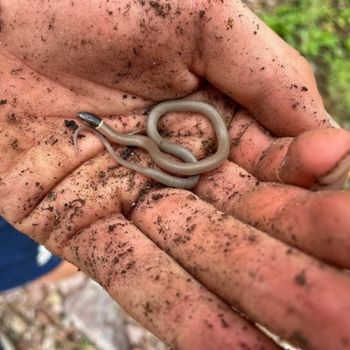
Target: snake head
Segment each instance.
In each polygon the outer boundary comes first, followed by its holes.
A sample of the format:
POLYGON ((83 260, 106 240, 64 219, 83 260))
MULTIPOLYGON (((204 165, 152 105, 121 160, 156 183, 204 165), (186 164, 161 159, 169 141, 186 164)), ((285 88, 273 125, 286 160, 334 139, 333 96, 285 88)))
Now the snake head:
POLYGON ((102 120, 102 119, 91 113, 87 112, 79 112, 78 115, 79 118, 86 124, 90 127, 96 129, 100 126, 101 126, 102 120))

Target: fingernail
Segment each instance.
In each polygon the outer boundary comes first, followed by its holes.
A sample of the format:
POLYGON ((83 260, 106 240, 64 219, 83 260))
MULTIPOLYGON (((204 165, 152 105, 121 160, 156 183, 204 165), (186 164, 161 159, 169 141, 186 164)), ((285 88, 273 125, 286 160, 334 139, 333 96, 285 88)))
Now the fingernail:
POLYGON ((329 122, 334 128, 338 128, 340 129, 341 127, 333 117, 327 112, 326 113, 326 114, 328 118, 329 122))
POLYGON ((338 163, 337 167, 327 174, 318 179, 318 183, 319 183, 323 185, 329 185, 334 183, 344 176, 349 173, 350 167, 350 154, 349 154, 338 163))

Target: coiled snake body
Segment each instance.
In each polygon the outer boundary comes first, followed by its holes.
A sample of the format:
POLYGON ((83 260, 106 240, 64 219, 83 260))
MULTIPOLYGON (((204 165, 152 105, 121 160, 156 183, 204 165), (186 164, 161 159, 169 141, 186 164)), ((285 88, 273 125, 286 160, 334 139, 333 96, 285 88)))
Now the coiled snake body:
MULTIPOLYGON (((230 146, 228 131, 226 126, 221 116, 216 109, 207 103, 187 100, 175 100, 160 103, 153 108, 150 113, 147 120, 147 136, 132 134, 127 134, 119 133, 101 119, 93 114, 86 112, 79 112, 78 116, 85 124, 89 126, 88 130, 94 133, 103 144, 113 159, 121 165, 154 179, 163 184, 170 187, 189 189, 193 187, 198 183, 200 174, 214 169, 221 165, 228 157, 230 146), (207 117, 211 122, 215 130, 217 141, 217 149, 215 153, 204 159, 198 161, 194 155, 188 150, 180 145, 169 142, 160 136, 157 127, 158 121, 161 116, 169 112, 195 112, 200 113, 207 117), (126 146, 134 146, 144 148, 149 154, 151 158, 161 169, 144 167, 121 158, 114 150, 110 142, 126 146), (169 154, 180 158, 183 162, 175 160, 169 154), (179 177, 174 175, 186 176, 188 177, 179 177)), ((88 129, 85 127, 80 127, 75 132, 74 137, 74 144, 77 149, 77 143, 78 137, 82 130, 88 129)))

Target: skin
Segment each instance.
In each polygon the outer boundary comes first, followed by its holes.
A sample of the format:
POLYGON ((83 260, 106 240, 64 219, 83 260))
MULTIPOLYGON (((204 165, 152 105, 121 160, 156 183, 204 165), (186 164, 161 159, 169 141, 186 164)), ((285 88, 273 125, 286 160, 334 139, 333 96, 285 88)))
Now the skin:
MULTIPOLYGON (((349 349, 350 307, 349 249, 350 243, 349 193, 337 190, 310 192, 311 187, 339 186, 347 175, 350 146, 350 132, 332 128, 318 92, 311 69, 304 59, 274 34, 239 1, 160 2, 123 0, 86 2, 58 1, 19 1, 1 0, 0 65, 0 109, 0 214, 20 230, 78 267, 100 283, 127 312, 171 346, 178 349, 278 349, 255 325, 255 321, 302 349, 333 350, 349 349), (77 112, 87 110, 97 114, 120 133, 146 132, 146 111, 157 102, 182 98, 210 103, 224 118, 231 140, 229 159, 218 168, 202 175, 198 184, 192 191, 166 188, 143 176, 116 164, 95 136, 89 133, 79 139, 79 156, 75 151, 72 139, 78 121, 77 112)), ((168 114, 158 122, 163 137, 188 149, 200 160, 215 150, 215 133, 209 122, 201 114, 180 112, 168 114)), ((155 165, 142 149, 115 147, 121 157, 146 167, 155 165)))
MULTIPOLYGON (((159 166, 172 173, 185 176, 192 175, 198 175, 216 168, 220 166, 228 157, 230 149, 230 141, 226 126, 220 114, 211 106, 202 102, 194 101, 176 101, 174 100, 161 103, 152 108, 147 119, 147 132, 148 138, 138 135, 127 135, 119 133, 97 117, 85 112, 78 113, 79 117, 88 124, 111 141, 126 146, 135 146, 143 148, 147 150, 152 160, 159 166), (215 154, 199 161, 186 149, 176 144, 168 142, 159 135, 157 126, 160 117, 169 112, 197 112, 203 114, 211 121, 214 128, 218 145, 215 154), (161 152, 161 150, 178 157, 188 163, 181 163, 161 152)), ((197 185, 199 180, 198 176, 183 179, 172 176, 156 169, 142 167, 124 160, 118 156, 109 142, 95 132, 95 134, 106 148, 112 157, 117 163, 144 175, 148 176, 162 184, 167 186, 185 189, 190 189, 197 185)), ((73 139, 74 146, 78 149, 77 140, 82 129, 78 128, 74 134, 73 139)))

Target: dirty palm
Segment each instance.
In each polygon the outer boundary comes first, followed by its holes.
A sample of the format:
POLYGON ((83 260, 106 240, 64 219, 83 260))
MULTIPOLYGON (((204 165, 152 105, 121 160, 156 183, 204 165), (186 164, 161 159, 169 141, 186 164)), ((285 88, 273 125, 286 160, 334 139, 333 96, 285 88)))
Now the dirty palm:
MULTIPOLYGON (((256 322, 302 349, 349 349, 350 307, 350 279, 345 271, 350 265, 349 248, 350 244, 349 193, 339 190, 349 167, 350 137, 349 132, 336 128, 325 110, 310 68, 303 58, 271 31, 239 1, 95 1, 86 3, 71 1, 19 1, 1 0, 0 81, 1 103, 0 214, 21 231, 79 267, 97 281, 136 319, 174 348, 185 349, 275 349, 279 347, 256 327, 256 322), (209 103, 217 109, 227 126, 231 144, 228 160, 218 168, 204 174, 192 191, 167 188, 147 177, 116 164, 95 135, 86 132, 79 139, 79 155, 75 151, 72 140, 78 111, 88 111, 102 118, 118 132, 144 134, 148 110, 158 102, 182 98, 209 103), (317 193, 309 188, 328 189, 317 193)), ((201 114, 176 112, 161 118, 158 127, 163 137, 190 150, 199 160, 216 152, 216 136, 211 124, 201 114)), ((114 145, 119 156, 142 166, 155 167, 147 153, 139 149, 114 145)))

